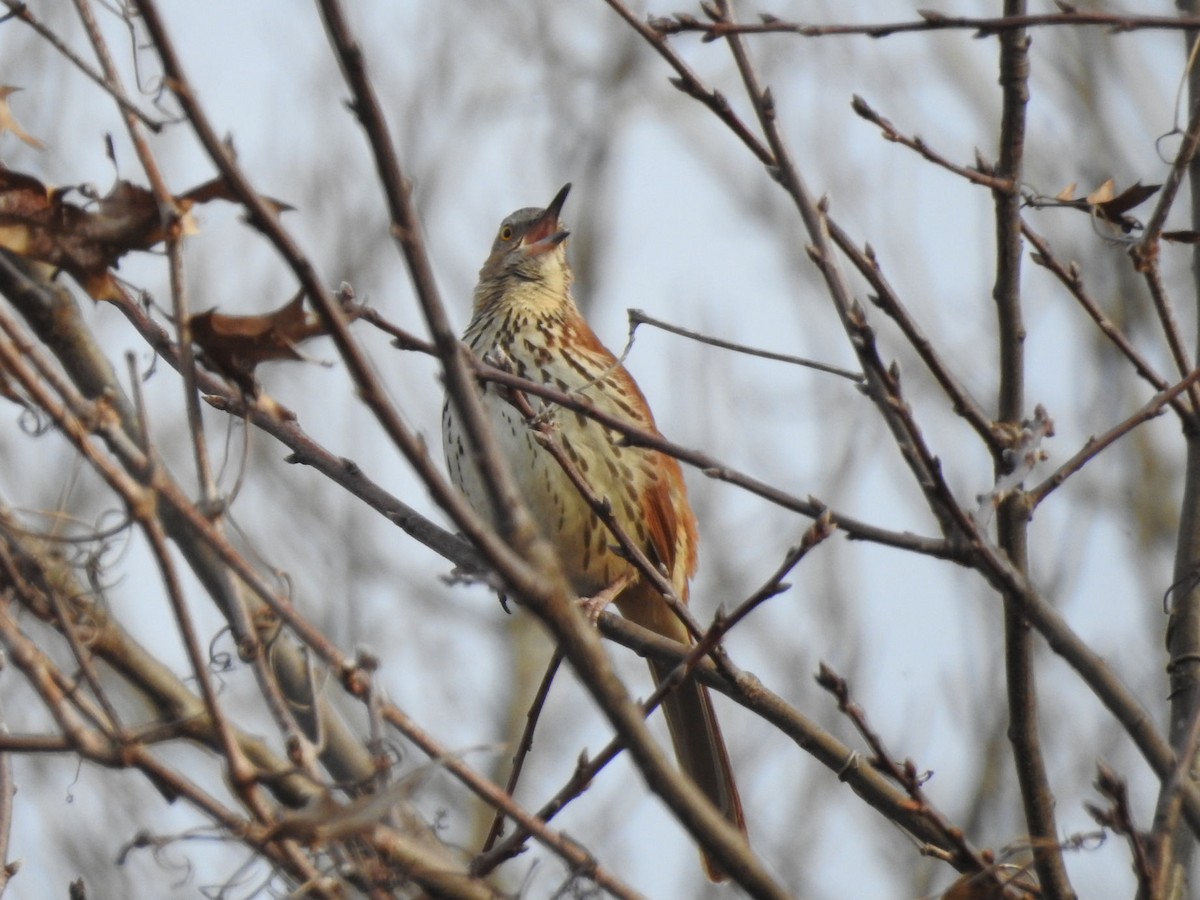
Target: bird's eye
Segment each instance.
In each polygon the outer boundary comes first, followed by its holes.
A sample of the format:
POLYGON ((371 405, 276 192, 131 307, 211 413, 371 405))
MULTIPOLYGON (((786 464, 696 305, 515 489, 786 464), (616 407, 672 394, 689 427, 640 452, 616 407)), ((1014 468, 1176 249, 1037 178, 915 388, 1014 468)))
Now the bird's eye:
POLYGON ((513 237, 514 234, 512 226, 505 225, 500 228, 499 237, 502 241, 510 241, 513 237))

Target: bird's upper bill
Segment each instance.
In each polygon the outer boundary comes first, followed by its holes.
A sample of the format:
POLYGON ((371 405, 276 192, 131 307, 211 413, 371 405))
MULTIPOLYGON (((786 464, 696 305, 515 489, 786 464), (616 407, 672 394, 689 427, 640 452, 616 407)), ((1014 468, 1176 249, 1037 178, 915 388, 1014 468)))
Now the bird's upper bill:
POLYGON ((557 195, 533 223, 523 237, 521 245, 526 255, 535 256, 552 250, 561 244, 570 234, 569 230, 562 229, 559 217, 561 209, 571 188, 569 183, 561 188, 557 195))

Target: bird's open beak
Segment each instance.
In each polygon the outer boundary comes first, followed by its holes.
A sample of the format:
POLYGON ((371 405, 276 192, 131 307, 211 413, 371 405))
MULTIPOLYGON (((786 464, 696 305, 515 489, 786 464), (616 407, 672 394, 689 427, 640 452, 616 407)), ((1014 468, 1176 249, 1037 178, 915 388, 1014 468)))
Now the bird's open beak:
POLYGON ((552 250, 569 237, 570 231, 560 228, 559 214, 571 187, 569 183, 562 187, 558 193, 524 237, 523 248, 527 255, 538 255, 552 250))

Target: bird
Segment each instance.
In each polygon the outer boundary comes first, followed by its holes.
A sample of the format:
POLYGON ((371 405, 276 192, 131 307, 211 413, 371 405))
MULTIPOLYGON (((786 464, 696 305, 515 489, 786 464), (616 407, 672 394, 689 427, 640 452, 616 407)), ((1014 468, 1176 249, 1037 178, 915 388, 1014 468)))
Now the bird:
MULTIPOLYGON (((692 642, 689 632, 651 582, 619 551, 616 540, 557 460, 536 438, 528 420, 529 406, 551 428, 570 464, 596 495, 606 500, 618 525, 651 562, 667 574, 677 597, 685 603, 698 558, 698 529, 678 460, 657 450, 629 446, 619 433, 580 413, 529 396, 524 415, 507 391, 488 383, 481 392, 484 409, 522 497, 543 537, 551 544, 575 593, 586 602, 611 600, 626 619, 685 645, 692 642)), ((572 296, 573 273, 566 257, 568 232, 559 216, 572 185, 566 184, 546 208, 521 208, 502 220, 474 291, 472 315, 462 340, 480 358, 498 361, 519 376, 583 396, 596 408, 658 435, 654 417, 640 388, 619 360, 603 345, 581 313, 572 296)), ((690 676, 663 698, 662 706, 679 766, 733 825, 746 834, 746 823, 729 756, 707 688, 690 676)), ((477 513, 496 524, 497 518, 453 405, 448 396, 443 411, 443 442, 449 475, 477 513)), ((704 871, 712 881, 726 880, 720 866, 701 850, 704 871)), ((671 672, 672 665, 650 661, 651 674, 657 685, 671 672)))

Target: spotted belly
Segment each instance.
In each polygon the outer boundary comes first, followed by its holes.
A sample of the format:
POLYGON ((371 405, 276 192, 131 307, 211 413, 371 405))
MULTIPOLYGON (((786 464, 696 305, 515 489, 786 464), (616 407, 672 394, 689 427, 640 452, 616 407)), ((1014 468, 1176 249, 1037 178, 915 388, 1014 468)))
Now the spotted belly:
MULTIPOLYGON (((629 571, 631 565, 613 549, 617 542, 576 489, 556 459, 537 442, 532 431, 512 405, 490 389, 482 397, 497 440, 523 498, 543 536, 552 544, 576 593, 590 597, 629 571)), ((615 436, 596 423, 567 410, 554 410, 549 420, 574 467, 601 498, 608 500, 618 523, 637 543, 648 546, 645 524, 636 514, 637 506, 633 485, 637 482, 636 457, 643 452, 616 444, 615 436), (562 429, 557 423, 561 417, 570 417, 570 428, 562 429)), ((466 448, 466 441, 449 406, 444 411, 444 445, 450 476, 476 511, 494 523, 495 517, 481 477, 466 448)))

